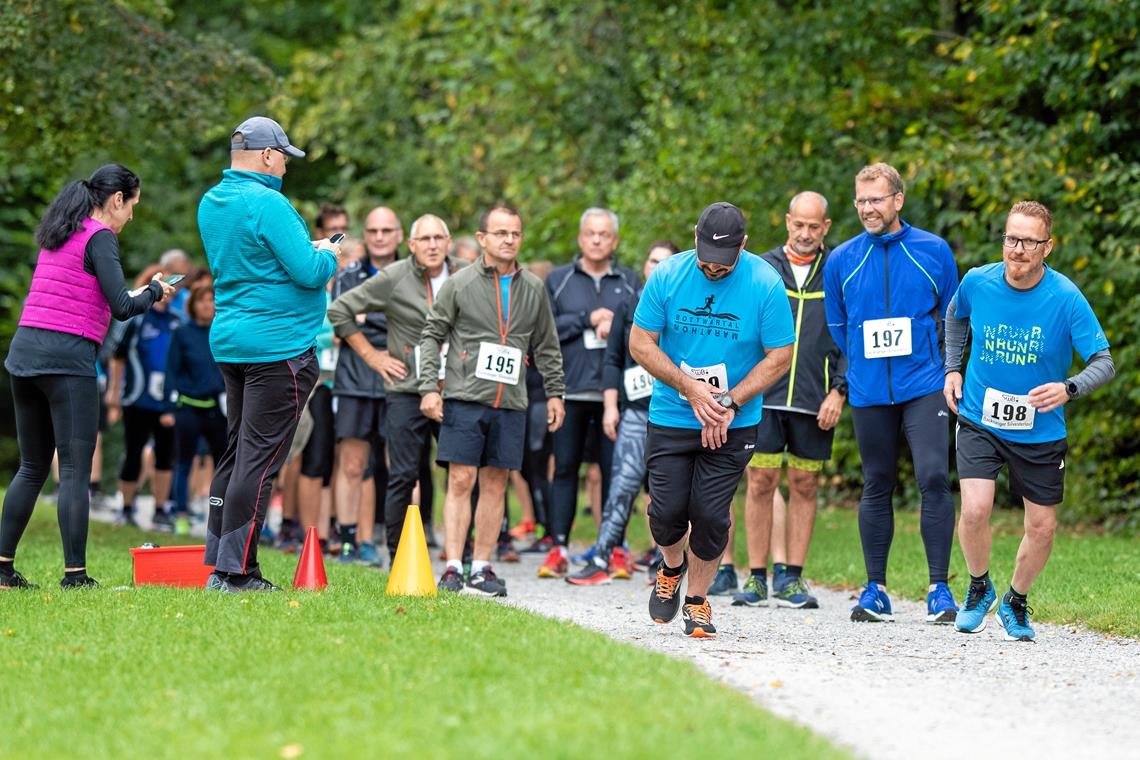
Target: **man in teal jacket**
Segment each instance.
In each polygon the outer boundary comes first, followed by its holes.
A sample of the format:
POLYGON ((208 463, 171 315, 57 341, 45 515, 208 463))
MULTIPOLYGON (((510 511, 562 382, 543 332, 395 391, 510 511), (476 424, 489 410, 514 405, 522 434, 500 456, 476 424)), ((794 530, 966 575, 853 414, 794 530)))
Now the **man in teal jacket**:
POLYGON ((223 172, 223 180, 207 192, 199 205, 198 222, 208 262, 215 280, 216 316, 210 335, 211 349, 225 379, 228 414, 227 447, 211 486, 205 564, 217 566, 205 587, 225 591, 276 591, 276 586, 261 577, 257 561, 258 537, 267 512, 271 485, 287 455, 302 409, 319 374, 314 347, 325 313, 325 285, 336 271, 339 248, 322 239, 314 248, 303 220, 280 191, 289 158, 306 155, 291 144, 279 123, 265 117, 251 117, 231 133, 231 168, 223 172))

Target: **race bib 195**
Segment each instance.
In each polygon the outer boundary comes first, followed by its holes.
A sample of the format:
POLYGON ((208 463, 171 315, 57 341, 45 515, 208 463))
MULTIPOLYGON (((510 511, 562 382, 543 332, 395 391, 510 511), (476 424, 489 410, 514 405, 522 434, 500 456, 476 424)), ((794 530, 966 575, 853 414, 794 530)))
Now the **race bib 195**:
POLYGON ((487 342, 481 342, 477 360, 475 376, 480 379, 512 385, 517 385, 521 376, 523 361, 521 349, 487 342))

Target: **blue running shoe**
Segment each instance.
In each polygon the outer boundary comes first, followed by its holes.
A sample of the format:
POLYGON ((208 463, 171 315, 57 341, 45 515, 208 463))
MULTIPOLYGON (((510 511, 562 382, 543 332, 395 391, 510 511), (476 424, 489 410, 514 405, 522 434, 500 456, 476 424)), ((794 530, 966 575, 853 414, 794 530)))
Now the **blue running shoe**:
POLYGON ((718 570, 707 592, 708 595, 727 596, 735 594, 738 589, 738 579, 734 568, 726 565, 721 565, 718 570))
POLYGON ((767 581, 762 582, 754 575, 750 575, 746 580, 741 591, 733 594, 732 606, 744 606, 757 607, 763 605, 767 606, 768 596, 767 581))
POLYGON ((983 585, 971 583, 968 589, 965 601, 963 606, 956 616, 955 626, 958 631, 965 633, 978 633, 986 628, 986 616, 996 608, 998 600, 991 580, 988 577, 983 585))
POLYGON ((588 565, 592 563, 597 553, 597 550, 595 546, 591 546, 588 550, 582 553, 572 556, 571 560, 575 565, 584 566, 588 565))
POLYGON ((928 592, 926 622, 938 624, 954 624, 959 608, 947 583, 942 582, 935 585, 934 589, 928 592))
POLYGON ((1035 634, 1034 630, 1029 623, 1029 615, 1033 614, 1033 610, 1026 605, 1018 604, 1012 601, 1008 592, 1002 599, 997 611, 997 619, 1005 631, 1005 640, 1016 641, 1033 642, 1035 634))
POLYGON ((773 595, 777 607, 782 607, 796 609, 817 609, 819 606, 817 598, 812 595, 808 586, 800 577, 789 578, 785 575, 782 579, 782 585, 775 587, 773 595))
POLYGON ((371 567, 381 567, 382 563, 382 559, 375 545, 370 542, 361 542, 357 548, 357 553, 355 560, 358 564, 362 564, 371 567))
POLYGON ((852 608, 850 618, 852 622, 877 622, 892 621, 893 617, 890 599, 885 591, 881 590, 876 583, 868 582, 865 586, 856 605, 852 608))

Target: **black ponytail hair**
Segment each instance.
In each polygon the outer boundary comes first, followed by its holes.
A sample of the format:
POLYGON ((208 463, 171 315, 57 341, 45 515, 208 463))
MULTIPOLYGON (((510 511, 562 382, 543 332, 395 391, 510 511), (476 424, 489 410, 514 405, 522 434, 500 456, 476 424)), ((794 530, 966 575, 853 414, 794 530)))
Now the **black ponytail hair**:
POLYGON ((63 246, 71 236, 82 228, 82 224, 95 208, 101 207, 117 192, 122 192, 125 201, 138 194, 140 183, 139 177, 124 166, 117 164, 108 164, 99 168, 86 180, 75 180, 65 186, 47 208, 36 232, 36 242, 42 249, 55 250, 63 246))

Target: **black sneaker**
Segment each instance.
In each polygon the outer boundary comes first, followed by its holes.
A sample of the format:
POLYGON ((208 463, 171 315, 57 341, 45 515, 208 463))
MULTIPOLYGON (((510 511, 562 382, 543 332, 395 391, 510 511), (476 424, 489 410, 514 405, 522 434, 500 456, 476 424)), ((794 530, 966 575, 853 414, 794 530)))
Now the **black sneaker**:
POLYGON ((675 618, 681 605, 682 598, 680 592, 681 583, 687 569, 687 556, 677 575, 672 577, 666 575, 664 564, 657 570, 649 601, 649 612, 651 619, 660 624, 669 623, 675 618))
POLYGON ((13 569, 10 571, 0 571, 0 589, 26 589, 30 590, 37 589, 37 585, 29 583, 19 571, 13 569))
POLYGON ((716 630, 711 622, 712 614, 708 599, 704 598, 700 604, 687 603, 683 605, 682 615, 685 626, 685 635, 692 638, 715 638, 716 630))
POLYGON ((224 574, 214 571, 209 575, 204 588, 211 591, 226 591, 226 577, 224 574))
POLYGON ((489 564, 482 569, 471 574, 462 589, 462 593, 466 594, 493 597, 507 597, 506 585, 504 581, 496 576, 489 564))
POLYGON ((60 587, 64 589, 74 589, 100 586, 97 581, 84 573, 83 575, 75 576, 65 576, 60 582, 60 587))
POLYGON ((231 575, 224 582, 223 590, 232 593, 257 592, 270 592, 281 591, 281 589, 274 584, 258 575, 231 575))
POLYGON ((154 512, 152 519, 152 530, 159 532, 173 532, 174 524, 174 517, 163 509, 159 509, 154 512))
POLYGON ((448 566, 438 582, 437 588, 442 591, 447 591, 455 593, 459 593, 464 588, 464 579, 462 573, 452 566, 448 566))

